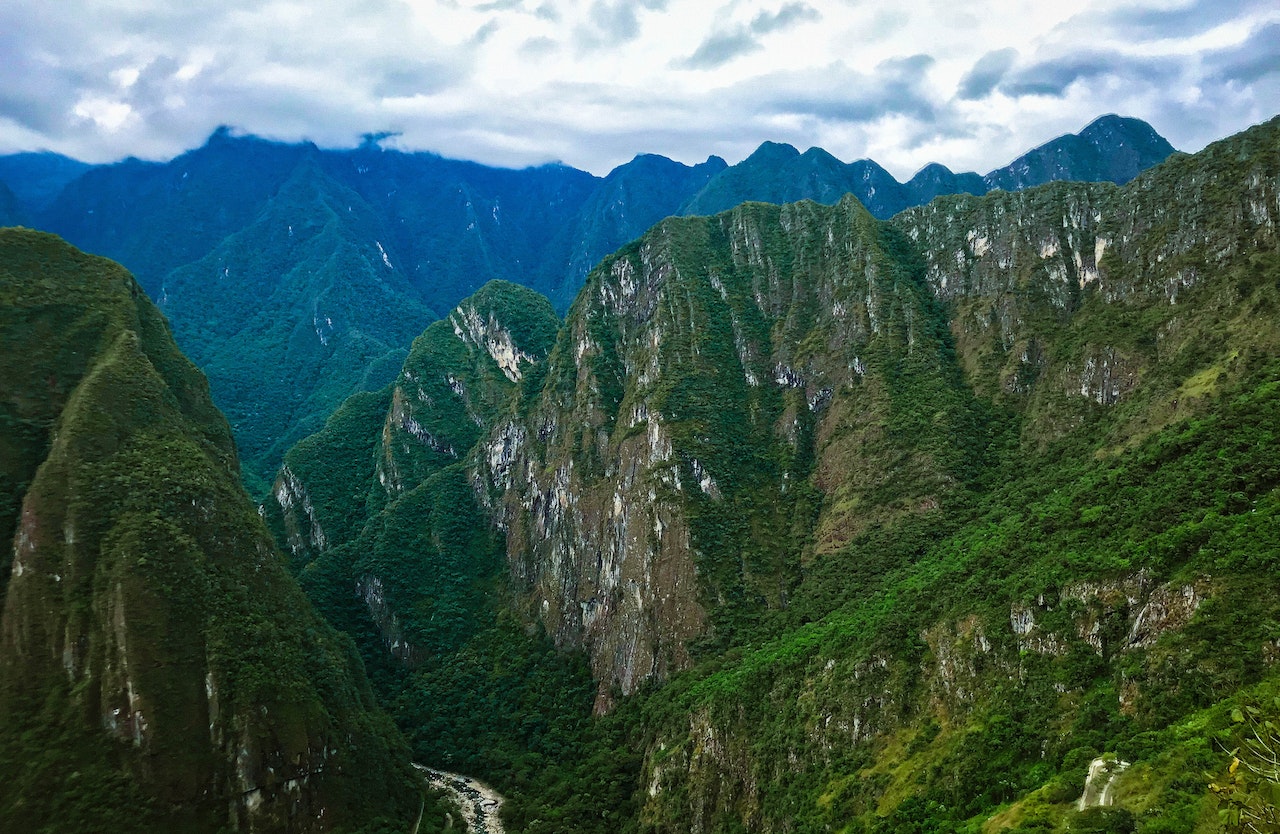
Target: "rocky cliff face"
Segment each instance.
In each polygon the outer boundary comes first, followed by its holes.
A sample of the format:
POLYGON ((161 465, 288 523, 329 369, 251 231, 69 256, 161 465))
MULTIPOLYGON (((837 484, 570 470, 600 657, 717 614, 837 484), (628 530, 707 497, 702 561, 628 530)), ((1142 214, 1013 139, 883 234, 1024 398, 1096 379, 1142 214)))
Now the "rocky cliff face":
MULTIPOLYGON (((1073 583, 1055 599, 1041 598, 1012 603, 1002 619, 973 614, 935 622, 915 635, 918 648, 904 656, 901 648, 870 652, 832 644, 765 674, 760 670, 732 683, 734 696, 698 691, 693 709, 655 736, 648 749, 641 779, 643 816, 660 830, 710 832, 737 825, 756 831, 795 831, 797 812, 810 824, 845 824, 884 794, 933 786, 933 794, 965 804, 990 786, 957 780, 942 762, 982 734, 974 726, 991 725, 992 713, 1009 709, 1006 699, 1011 686, 1027 704, 1055 704, 1063 711, 1081 699, 1087 684, 1078 671, 1081 654, 1133 666, 1158 666, 1163 660, 1152 650, 1160 640, 1176 639, 1213 592, 1207 580, 1155 584, 1148 575, 1134 574, 1107 581, 1073 583), (809 808, 779 805, 780 783, 806 781, 805 773, 849 773, 823 785, 825 801, 809 808), (788 714, 785 728, 769 714, 777 709, 788 714)), ((1136 716, 1158 682, 1129 680, 1120 691, 1121 711, 1136 716)), ((1071 742, 1063 726, 1037 749, 1020 750, 1026 739, 1004 739, 1009 754, 1045 758, 1046 749, 1071 742)))
POLYGON ((409 665, 459 642, 478 610, 460 611, 455 592, 471 600, 477 590, 470 583, 488 581, 493 570, 490 525, 479 519, 479 508, 466 486, 465 463, 479 442, 507 410, 526 375, 535 371, 552 345, 558 321, 548 300, 518 285, 495 280, 418 336, 394 384, 385 391, 348 400, 321 432, 291 450, 276 480, 271 516, 279 513, 280 527, 299 567, 306 567, 308 581, 358 591, 366 615, 379 631, 385 650, 409 665))
MULTIPOLYGON (((466 303, 421 337, 394 388, 348 402, 322 434, 296 448, 278 485, 308 588, 359 609, 352 633, 370 635, 378 659, 391 653, 431 698, 450 677, 499 596, 564 648, 585 650, 595 681, 595 710, 620 715, 646 747, 639 820, 654 830, 817 830, 859 822, 911 830, 979 825, 999 805, 1045 819, 1075 805, 1088 763, 1122 743, 1134 768, 1116 781, 1147 779, 1171 809, 1196 788, 1170 777, 1192 759, 1152 764, 1151 746, 1184 744, 1169 727, 1267 675, 1276 652, 1274 593, 1274 552, 1262 545, 1280 509, 1276 470, 1277 368, 1277 121, 1117 186, 1062 183, 1014 194, 943 198, 882 223, 850 198, 833 206, 748 204, 712 218, 670 218, 599 265, 554 338, 551 318, 536 349, 511 318, 523 305, 466 303), (623 697, 647 690, 639 718, 623 697)), ((1151 823, 1176 831, 1184 818, 1143 799, 1151 823)))
MULTIPOLYGON (((1280 167, 1276 120, 1188 157, 1174 159, 1123 187, 1067 184, 981 198, 945 197, 895 218, 938 318, 954 347, 954 367, 978 398, 1011 417, 1011 442, 1031 463, 1026 482, 1079 454, 1052 486, 1003 486, 1020 497, 996 503, 999 513, 960 528, 918 564, 890 567, 893 583, 714 669, 672 696, 685 710, 657 721, 641 781, 644 819, 657 830, 790 831, 892 819, 908 827, 943 817, 961 820, 1038 788, 1015 806, 1018 815, 1037 813, 1046 828, 1059 830, 1082 785, 1040 777, 1026 769, 1039 760, 1048 774, 1066 762, 1086 763, 1116 737, 1143 731, 1176 749, 1179 736, 1158 734, 1169 722, 1269 673, 1276 651, 1249 587, 1272 587, 1275 578, 1252 572, 1277 487, 1274 465, 1250 463, 1269 458, 1275 355, 1280 167), (1206 525, 1237 531, 1191 547, 1172 544, 1206 525), (1231 459, 1241 479, 1207 462, 1231 459), (1222 637, 1230 622, 1241 628, 1239 641, 1222 637), (1243 619, 1228 611, 1244 604, 1252 612, 1243 619)), ((1152 796, 1173 797, 1148 748, 1142 777, 1118 780, 1119 789, 1144 791, 1136 805, 1153 821, 1167 811, 1152 796)), ((812 483, 823 492, 817 530, 834 515, 833 490, 822 479, 820 427, 812 483)), ((849 570, 887 544, 873 538, 827 558, 849 570)), ((780 364, 775 385, 810 379, 818 362, 780 364)), ((873 369, 855 330, 840 340, 873 369)), ((823 555, 817 547, 804 569, 820 576, 823 555)), ((845 388, 835 384, 828 409, 838 409, 845 388)), ((864 328, 883 320, 868 303, 864 328)))
POLYGON ((319 621, 286 573, 265 529, 238 484, 234 450, 226 424, 210 402, 204 379, 176 349, 163 319, 126 272, 111 262, 83 255, 52 236, 12 229, 0 234, 1 352, 6 368, 0 390, 6 458, 6 478, 18 502, 4 509, 4 528, 14 531, 0 637, 0 762, 4 762, 0 817, 8 830, 45 830, 48 825, 104 826, 123 831, 157 829, 315 832, 368 822, 379 815, 407 818, 418 801, 405 750, 368 706, 369 692, 344 643, 319 621))
MULTIPOLYGON (((1083 423, 1089 404, 1110 408, 1128 399, 1162 367, 1209 366, 1215 379, 1233 368, 1232 356, 1266 335, 1241 323, 1255 312, 1242 302, 1239 285, 1221 280, 1211 293, 1199 293, 1192 310, 1184 309, 1187 294, 1214 278, 1260 267, 1259 258, 1275 250, 1278 198, 1276 149, 1268 143, 1274 122, 1193 156, 1175 159, 1121 188, 1067 184, 982 198, 945 197, 900 215, 892 222, 921 248, 931 293, 948 305, 957 354, 967 378, 983 394, 1029 412, 1028 435, 1059 435, 1083 423)), ((1185 385, 1188 375, 1146 386, 1145 396, 1161 398, 1169 410, 1189 394, 1203 393, 1185 385)))
MULTIPOLYGON (((1016 194, 942 198, 881 226, 852 200, 837 205, 745 206, 711 219, 670 219, 599 266, 575 305, 550 357, 541 394, 495 428, 476 464, 478 484, 507 538, 512 573, 558 643, 587 647, 600 688, 599 706, 688 664, 694 641, 746 638, 740 617, 785 608, 798 573, 877 526, 938 511, 965 485, 983 455, 981 414, 992 408, 1015 413, 1021 443, 1042 447, 1086 426, 1105 426, 1114 443, 1134 443, 1184 411, 1208 383, 1244 372, 1240 349, 1208 334, 1225 315, 1244 333, 1260 311, 1240 302, 1241 286, 1201 287, 1216 274, 1238 270, 1275 246, 1276 162, 1271 125, 1196 157, 1176 160, 1126 186, 1057 184, 1016 194), (1171 199, 1202 208, 1222 192, 1237 195, 1224 212, 1173 209, 1171 199), (1198 290, 1194 315, 1179 305, 1198 290), (1227 162, 1238 156, 1250 160, 1244 170, 1227 162)), ((1255 355, 1264 333, 1246 336, 1255 355)))
MULTIPOLYGON (((752 205, 709 219, 670 220, 602 264, 572 310, 550 360, 539 398, 495 429, 479 461, 479 480, 506 534, 512 569, 549 631, 563 644, 588 646, 601 687, 601 708, 615 687, 624 694, 688 664, 688 644, 706 630, 709 609, 765 611, 785 605, 791 574, 811 555, 837 549, 868 525, 908 512, 930 512, 955 487, 960 456, 944 439, 968 419, 968 395, 940 369, 946 351, 925 286, 896 236, 851 199, 829 209, 811 203, 777 207, 752 205), (906 380, 914 397, 943 410, 914 427, 906 380), (811 539, 792 535, 812 525, 811 539)), ((726 636, 741 625, 726 619, 716 627, 726 636)))

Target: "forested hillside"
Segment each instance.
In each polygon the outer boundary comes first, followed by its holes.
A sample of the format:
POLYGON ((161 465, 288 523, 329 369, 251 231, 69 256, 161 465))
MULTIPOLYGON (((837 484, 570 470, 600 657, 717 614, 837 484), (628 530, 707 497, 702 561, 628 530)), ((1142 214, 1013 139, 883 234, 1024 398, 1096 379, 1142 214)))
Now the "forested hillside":
MULTIPOLYGON (((242 488, 229 427, 210 401, 205 379, 176 347, 163 318, 123 267, 82 253, 52 235, 11 228, 0 233, 0 536, 13 545, 4 554, 3 616, 0 620, 0 828, 6 831, 338 832, 407 830, 424 804, 422 785, 410 767, 408 749, 377 706, 352 643, 315 615, 242 488)), ((437 830, 445 817, 432 800, 423 830, 437 830)))
POLYGON ((748 204, 717 216, 667 219, 594 269, 553 341, 523 342, 496 301, 464 304, 417 345, 394 388, 348 401, 320 434, 293 449, 277 486, 281 531, 320 610, 354 635, 420 753, 491 778, 508 792, 514 830, 686 831, 1217 830, 1210 774, 1224 774, 1248 704, 1271 709, 1277 648, 1280 370, 1274 313, 1280 300, 1280 121, 1272 121, 1190 156, 1175 157, 1124 186, 1059 183, 1015 193, 944 197, 881 222, 851 198, 833 206, 748 204), (459 737, 427 718, 428 705, 453 703, 459 724, 503 732, 459 737), (1111 781, 1112 806, 1078 810, 1090 767, 1111 781), (327 464, 359 476, 338 482, 327 464), (612 816, 592 815, 605 796, 612 816))
POLYGON ((0 223, 23 223, 58 233, 86 251, 112 258, 128 267, 173 324, 179 344, 210 377, 215 401, 230 417, 251 493, 263 497, 286 448, 317 429, 347 396, 390 383, 418 331, 493 278, 530 286, 565 310, 599 260, 670 215, 715 213, 748 200, 778 202, 812 199, 829 204, 852 192, 880 219, 944 193, 1023 187, 1055 179, 1126 180, 1173 150, 1144 122, 1107 115, 1076 135, 1062 136, 983 178, 931 166, 903 185, 869 159, 846 164, 817 148, 804 153, 772 142, 731 168, 716 156, 694 166, 643 154, 601 178, 561 164, 514 171, 384 148, 373 135, 355 149, 337 150, 268 141, 221 128, 202 146, 163 163, 132 160, 92 167, 51 153, 0 156, 0 184, 8 184, 16 197, 10 202, 0 190, 0 223))

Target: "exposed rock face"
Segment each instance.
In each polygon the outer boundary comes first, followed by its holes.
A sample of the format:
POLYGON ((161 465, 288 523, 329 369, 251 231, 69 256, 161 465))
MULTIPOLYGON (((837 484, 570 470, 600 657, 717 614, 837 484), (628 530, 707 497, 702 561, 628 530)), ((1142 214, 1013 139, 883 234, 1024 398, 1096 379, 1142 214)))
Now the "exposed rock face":
MULTIPOLYGON (((732 698, 710 698, 682 721, 657 736, 647 753, 641 784, 645 786, 646 816, 657 819, 688 819, 690 831, 712 831, 733 818, 752 831, 788 831, 788 823, 761 811, 760 785, 779 781, 798 767, 830 767, 860 748, 873 748, 922 715, 945 726, 959 727, 1001 688, 1026 676, 1026 664, 1047 661, 1063 669, 1072 650, 1102 651, 1096 622, 1114 616, 1117 627, 1107 634, 1106 652, 1139 652, 1154 647, 1161 638, 1174 636, 1190 622, 1192 600, 1203 600, 1211 590, 1206 582, 1154 585, 1149 575, 1138 573, 1112 581, 1080 582, 1063 591, 1057 603, 1044 599, 1012 604, 1007 621, 992 623, 972 614, 936 622, 919 635, 924 651, 918 666, 887 656, 819 652, 771 678, 770 690, 732 698), (751 743, 757 725, 768 721, 769 704, 798 704, 803 726, 792 730, 781 750, 772 748, 767 756, 751 743), (1072 612, 1063 631, 1046 630, 1036 625, 1034 612, 1048 612, 1063 607, 1072 612), (1177 598, 1178 616, 1159 616, 1177 598)), ((1109 761, 1092 769, 1087 806, 1111 804, 1110 782, 1127 764, 1109 761)), ((1058 693, 1078 691, 1058 682, 1053 685, 1058 693)), ((749 686, 743 680, 720 685, 749 686)), ((1128 697, 1145 697, 1135 689, 1128 697)))
MULTIPOLYGON (((1274 248, 1278 199, 1276 154, 1261 133, 1240 138, 1253 162, 1243 174, 1225 164, 1239 149, 1211 148, 1194 160, 1179 158, 1125 186, 1060 183, 1024 192, 941 198, 880 225, 851 200, 837 205, 744 206, 713 218, 670 219, 600 265, 575 304, 549 361, 542 393, 493 430, 475 464, 477 488, 506 533, 512 570, 536 612, 562 645, 586 645, 601 687, 599 705, 686 664, 689 644, 730 625, 718 617, 732 598, 736 609, 785 605, 787 572, 809 559, 838 551, 874 524, 939 509, 972 468, 955 441, 973 429, 977 398, 1021 414, 1022 443, 1043 446, 1143 395, 1151 404, 1117 432, 1118 443, 1173 415, 1186 384, 1144 385, 1156 368, 1218 361, 1205 353, 1206 317, 1187 321, 1178 297, 1257 247, 1274 248), (1233 188, 1244 196, 1228 215, 1177 212, 1169 193, 1198 206, 1233 188), (801 546, 770 537, 770 527, 795 523, 814 532, 801 546), (749 555, 768 546, 772 560, 749 555)), ((1231 296, 1209 300, 1230 316, 1231 296)))
POLYGON ((1199 156, 1178 158, 1119 189, 1106 185, 1061 184, 1017 193, 945 197, 895 217, 893 223, 918 244, 925 259, 927 280, 935 295, 952 307, 951 328, 965 373, 983 391, 1024 401, 1032 397, 1032 381, 1041 381, 1034 405, 1045 411, 1053 398, 1078 396, 1109 407, 1127 398, 1154 364, 1171 359, 1188 346, 1188 335, 1179 328, 1178 298, 1254 248, 1274 249, 1280 205, 1275 156, 1260 130, 1231 140, 1234 147, 1212 146, 1199 156), (1161 323, 1147 342, 1110 327, 1110 342, 1087 338, 1072 354, 1054 349, 1082 316, 1097 320, 1105 308, 1112 320, 1150 310, 1161 323), (1240 194, 1225 213, 1180 208, 1214 204, 1214 195, 1228 192, 1240 194), (1251 167, 1242 172, 1230 164, 1235 154, 1247 154, 1251 167))
MULTIPOLYGON (((320 432, 292 449, 277 477, 275 512, 299 566, 325 562, 318 568, 358 596, 388 652, 406 665, 417 665, 426 654, 443 650, 431 641, 456 642, 464 629, 440 625, 456 613, 430 617, 432 637, 424 637, 421 613, 448 595, 437 582, 476 583, 492 568, 473 554, 456 551, 460 543, 476 543, 464 535, 442 544, 439 530, 478 512, 461 468, 488 430, 507 411, 524 375, 546 357, 559 323, 549 302, 529 289, 495 280, 458 306, 446 319, 434 323, 418 337, 394 384, 382 392, 350 399, 320 432), (459 496, 449 492, 455 480, 465 488, 459 496)), ((480 521, 474 534, 491 542, 491 527, 480 521)), ((462 596, 475 589, 450 587, 462 596)))
MULTIPOLYGON (((892 243, 863 208, 848 200, 831 209, 805 203, 783 207, 753 205, 710 219, 667 220, 641 241, 602 263, 572 312, 548 361, 546 384, 526 415, 507 419, 491 435, 480 458, 478 481, 506 534, 513 574, 530 595, 533 608, 562 645, 587 645, 601 688, 599 707, 606 707, 614 687, 627 694, 645 680, 664 677, 688 663, 688 644, 707 628, 707 608, 744 593, 769 605, 785 604, 785 567, 801 559, 789 531, 797 513, 813 513, 804 485, 809 478, 835 499, 817 522, 817 550, 836 549, 873 520, 936 503, 954 481, 946 460, 929 452, 928 439, 961 417, 963 406, 924 429, 911 450, 879 420, 895 409, 895 389, 885 372, 900 361, 937 362, 942 348, 930 321, 925 288, 891 252, 892 243), (891 505, 879 504, 868 496, 889 484, 906 497, 891 505)), ((938 379, 925 385, 938 400, 965 395, 938 379)))
POLYGON ((1129 762, 1114 759, 1097 758, 1090 763, 1083 793, 1077 803, 1077 810, 1083 811, 1091 807, 1105 807, 1115 804, 1114 787, 1116 777, 1130 766, 1129 762))
POLYGON ((97 821, 116 830, 157 829, 314 832, 365 822, 379 813, 408 816, 413 799, 406 752, 364 711, 369 693, 335 634, 320 622, 287 574, 265 528, 239 485, 234 450, 226 423, 212 406, 204 379, 176 349, 162 318, 126 272, 110 262, 83 255, 51 236, 20 230, 0 232, 0 355, 8 368, 18 356, 27 370, 0 373, 1 446, 20 450, 29 470, 14 473, 21 493, 0 634, 0 828, 27 831, 75 818, 80 804, 95 809, 97 821), (365 778, 390 785, 400 796, 379 792, 352 803, 365 778))
POLYGON ((294 555, 299 556, 309 550, 320 552, 326 547, 327 538, 318 520, 314 506, 302 483, 287 465, 282 467, 273 491, 274 498, 281 508, 288 528, 288 544, 294 555))

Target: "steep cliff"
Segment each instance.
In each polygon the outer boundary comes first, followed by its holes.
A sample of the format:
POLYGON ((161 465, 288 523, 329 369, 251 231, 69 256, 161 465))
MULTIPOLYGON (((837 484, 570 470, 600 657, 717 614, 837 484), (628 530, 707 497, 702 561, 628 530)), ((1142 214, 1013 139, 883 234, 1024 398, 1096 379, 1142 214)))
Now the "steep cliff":
MULTIPOLYGON (((1127 830, 1213 830, 1217 823, 1204 772, 1225 768, 1232 704, 1270 698, 1275 689, 1276 552, 1270 531, 1280 510, 1280 451, 1275 430, 1280 391, 1274 311, 1279 301, 1280 121, 1272 121, 1188 157, 1175 158, 1122 188, 1065 184, 982 198, 941 198, 892 221, 922 257, 921 277, 943 314, 958 371, 996 417, 997 477, 940 526, 909 514, 805 565, 789 607, 804 614, 769 639, 702 663, 647 700, 645 725, 652 734, 640 787, 645 830, 954 830, 1078 830, 1089 823, 1077 808, 1089 762, 1109 750, 1135 765, 1115 778, 1109 793, 1127 830)), ((828 493, 817 518, 832 511, 828 493)))
POLYGON ((53 236, 23 230, 0 231, 0 358, 0 437, 5 503, 0 509, 0 530, 12 543, 0 636, 0 815, 5 830, 331 831, 356 829, 377 821, 409 825, 421 796, 402 743, 378 712, 350 645, 320 621, 286 571, 272 540, 239 485, 233 442, 199 372, 177 351, 162 317, 127 272, 109 261, 81 254, 53 236))
POLYGON ((506 536, 513 573, 559 644, 588 646, 605 708, 615 687, 624 694, 688 665, 692 640, 722 647, 754 637, 772 612, 783 609, 807 561, 845 546, 858 533, 907 513, 932 513, 963 487, 984 446, 981 410, 953 370, 944 325, 906 240, 849 198, 835 206, 749 204, 714 218, 670 219, 601 264, 575 305, 551 354, 541 393, 495 429, 479 461, 480 480, 506 536))
MULTIPOLYGON (((162 163, 131 160, 91 167, 53 154, 0 155, 0 180, 15 192, 21 212, 7 211, 0 195, 0 223, 22 222, 63 235, 77 246, 124 263, 171 320, 180 346, 209 376, 215 400, 232 424, 251 494, 265 496, 285 450, 317 430, 347 395, 379 388, 394 377, 413 337, 437 316, 493 278, 517 282, 547 294, 558 309, 566 308, 598 261, 670 214, 719 212, 749 199, 784 203, 807 198, 830 204, 851 192, 877 217, 885 217, 941 194, 963 189, 979 194, 990 186, 981 177, 930 166, 904 186, 870 159, 846 164, 817 148, 803 153, 773 142, 732 168, 716 157, 692 166, 644 154, 601 178, 558 164, 513 171, 383 148, 375 135, 355 149, 335 150, 269 141, 219 128, 203 146, 162 163)), ((1167 146, 1143 123, 1106 116, 1078 136, 1064 137, 1024 156, 1017 176, 1001 187, 1024 187, 1052 178, 1122 179, 1167 155, 1167 146)))
MULTIPOLYGON (((350 398, 319 432, 288 452, 266 514, 291 552, 303 586, 327 619, 354 636, 381 697, 391 706, 419 761, 492 779, 510 796, 509 814, 538 816, 527 804, 532 795, 558 815, 570 815, 567 805, 591 801, 586 797, 561 802, 566 786, 561 767, 580 767, 579 754, 593 742, 588 724, 594 687, 579 654, 556 651, 530 620, 513 614, 519 603, 512 593, 502 543, 474 490, 469 466, 496 421, 507 414, 521 390, 536 390, 559 323, 548 300, 525 288, 499 281, 488 284, 417 338, 396 383, 384 391, 350 398)), ((611 802, 626 802, 625 781, 617 781, 611 802)), ((593 767, 596 774, 610 773, 614 764, 593 767)))
POLYGON ((884 223, 848 197, 835 205, 748 203, 714 217, 668 218, 594 269, 554 340, 531 351, 495 305, 462 307, 422 336, 394 389, 351 401, 283 472, 277 491, 306 587, 377 663, 420 752, 449 760, 444 738, 469 762, 494 771, 532 831, 551 830, 570 815, 531 798, 537 792, 574 804, 571 788, 630 795, 629 811, 602 831, 1079 830, 1101 815, 1123 829, 1197 831, 1215 820, 1204 773, 1221 768, 1233 703, 1273 697, 1279 643, 1274 525, 1280 508, 1279 242, 1280 120, 1175 159, 1125 185, 1058 183, 1022 192, 940 198, 884 223), (581 677, 549 675, 539 630, 569 658, 586 655, 597 716, 585 732, 573 712, 581 677), (464 703, 453 715, 495 713, 483 745, 432 718, 434 703, 464 703), (1079 810, 1088 772, 1124 760, 1105 793, 1118 807, 1079 810), (357 488, 313 463, 357 460, 357 488), (548 785, 530 774, 545 769, 568 780, 548 785))

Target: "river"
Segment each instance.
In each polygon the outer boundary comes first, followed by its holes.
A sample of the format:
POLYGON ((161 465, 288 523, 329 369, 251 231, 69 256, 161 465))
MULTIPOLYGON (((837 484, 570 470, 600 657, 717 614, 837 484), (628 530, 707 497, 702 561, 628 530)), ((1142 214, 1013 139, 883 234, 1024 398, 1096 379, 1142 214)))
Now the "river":
POLYGON ((503 797, 487 785, 470 777, 438 770, 414 763, 414 767, 421 772, 429 785, 447 791, 456 802, 471 834, 505 834, 500 819, 500 813, 503 797))

